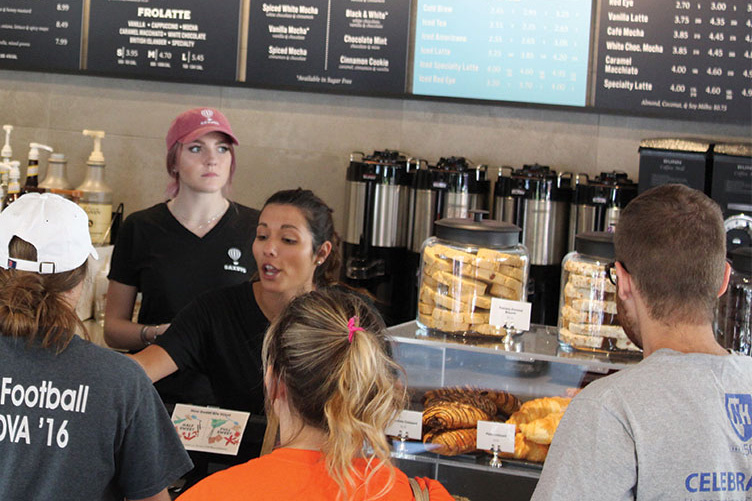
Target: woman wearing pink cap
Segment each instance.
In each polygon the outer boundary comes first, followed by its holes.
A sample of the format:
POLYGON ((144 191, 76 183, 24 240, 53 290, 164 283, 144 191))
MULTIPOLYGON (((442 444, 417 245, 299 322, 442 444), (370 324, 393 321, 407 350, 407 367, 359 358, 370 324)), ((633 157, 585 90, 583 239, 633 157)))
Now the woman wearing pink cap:
MULTIPOLYGON (((130 350, 139 350, 149 345, 166 330, 176 313, 203 291, 247 282, 257 267, 251 249, 258 220, 258 211, 231 201, 226 197, 237 165, 233 147, 238 142, 225 115, 213 108, 196 108, 180 114, 172 123, 166 137, 167 154, 166 165, 170 181, 167 188, 169 200, 132 214, 126 219, 119 231, 112 258, 105 319, 105 339, 111 347, 130 350), (137 323, 131 320, 138 291, 143 294, 137 323)), ((196 383, 196 374, 190 381, 157 386, 166 403, 174 403, 186 393, 194 404, 213 404, 208 382, 196 383)))

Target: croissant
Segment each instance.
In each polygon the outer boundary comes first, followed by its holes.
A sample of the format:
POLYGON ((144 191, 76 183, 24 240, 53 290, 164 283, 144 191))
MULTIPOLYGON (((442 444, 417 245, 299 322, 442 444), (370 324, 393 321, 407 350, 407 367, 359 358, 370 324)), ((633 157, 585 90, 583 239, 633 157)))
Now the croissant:
POLYGON ((523 459, 535 462, 543 462, 547 454, 549 447, 548 445, 539 444, 526 439, 522 433, 517 433, 515 436, 515 449, 514 453, 501 453, 500 455, 503 457, 519 459, 523 459))
POLYGON ((466 400, 468 395, 484 397, 494 402, 496 409, 491 411, 482 404, 474 403, 494 416, 498 411, 508 416, 520 408, 520 400, 510 393, 500 390, 483 389, 470 386, 463 387, 446 387, 428 391, 424 395, 424 407, 428 407, 432 401, 443 400, 461 401, 471 403, 471 401, 466 400))
POLYGON ((509 424, 513 424, 517 425, 519 430, 519 425, 528 423, 535 420, 543 417, 554 412, 564 412, 572 398, 560 397, 546 397, 529 401, 522 404, 519 410, 511 415, 506 422, 509 424))
POLYGON ((478 393, 470 392, 465 392, 450 396, 435 396, 425 401, 424 406, 428 408, 445 404, 450 404, 454 402, 465 404, 475 407, 483 411, 490 416, 494 416, 497 411, 497 406, 491 399, 478 393))
POLYGON ((564 412, 563 411, 549 414, 545 417, 534 420, 528 423, 522 423, 518 425, 521 432, 527 440, 540 444, 550 444, 564 412))
POLYGON ((460 402, 454 402, 446 401, 430 407, 423 411, 423 425, 432 428, 449 429, 468 428, 477 426, 477 420, 489 420, 494 416, 475 406, 460 402))
POLYGON ((426 448, 433 452, 444 455, 455 455, 472 452, 476 449, 477 432, 475 428, 468 429, 460 429, 444 431, 436 431, 427 433, 424 437, 424 443, 432 445, 426 448))

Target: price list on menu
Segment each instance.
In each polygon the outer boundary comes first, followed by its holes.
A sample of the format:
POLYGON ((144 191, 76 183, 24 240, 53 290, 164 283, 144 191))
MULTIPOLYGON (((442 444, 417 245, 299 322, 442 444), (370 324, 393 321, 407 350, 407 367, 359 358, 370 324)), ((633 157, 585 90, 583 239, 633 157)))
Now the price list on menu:
POLYGON ((399 94, 404 93, 410 12, 410 2, 402 0, 269 0, 264 2, 251 2, 248 43, 246 82, 257 85, 288 86, 303 89, 317 89, 399 94))
POLYGON ((80 64, 83 0, 36 0, 32 2, 27 0, 0 0, 0 68, 16 69, 79 70, 80 64))
POLYGON ((570 0, 555 2, 548 0, 474 0, 418 0, 412 86, 412 93, 423 95, 511 101, 547 104, 582 106, 586 105, 590 34, 591 0, 570 0))
POLYGON ((224 0, 220 2, 210 2, 199 0, 142 0, 135 2, 128 0, 91 0, 91 6, 87 69, 94 72, 209 82, 232 82, 236 81, 240 14, 240 0, 224 0))
POLYGON ((602 0, 594 100, 595 107, 635 111, 655 111, 663 115, 677 117, 697 117, 750 123, 752 119, 752 0, 674 0, 659 2, 652 0, 602 0))

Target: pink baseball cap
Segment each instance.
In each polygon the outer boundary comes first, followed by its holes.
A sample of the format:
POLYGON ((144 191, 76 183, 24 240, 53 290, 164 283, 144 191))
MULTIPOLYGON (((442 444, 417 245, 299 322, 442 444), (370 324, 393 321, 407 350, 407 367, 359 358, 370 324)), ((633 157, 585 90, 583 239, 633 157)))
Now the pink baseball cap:
POLYGON ((206 134, 212 132, 221 132, 229 136, 234 144, 238 144, 238 139, 234 136, 229 122, 225 116, 218 110, 211 108, 196 108, 184 112, 174 119, 167 133, 166 140, 167 149, 170 150, 176 142, 184 143, 189 143, 206 134))

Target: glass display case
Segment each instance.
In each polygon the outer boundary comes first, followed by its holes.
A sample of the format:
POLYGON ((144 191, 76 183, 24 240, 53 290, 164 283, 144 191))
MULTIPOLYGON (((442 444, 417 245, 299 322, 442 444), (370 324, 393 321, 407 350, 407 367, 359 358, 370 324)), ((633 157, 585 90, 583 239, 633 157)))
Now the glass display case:
MULTIPOLYGON (((558 343, 556 327, 533 325, 529 331, 503 338, 465 337, 430 333, 422 329, 414 321, 390 327, 395 359, 405 368, 411 400, 410 410, 423 411, 422 398, 426 391, 443 387, 472 387, 508 391, 524 402, 541 397, 570 395, 593 380, 639 362, 639 357, 623 355, 565 351, 558 343)), ((492 454, 483 452, 446 456, 430 453, 421 441, 395 441, 393 455, 398 466, 408 475, 435 478, 442 482, 451 494, 475 501, 507 499, 526 500, 531 497, 543 464, 523 460, 502 459, 499 466, 491 466, 492 454)))

